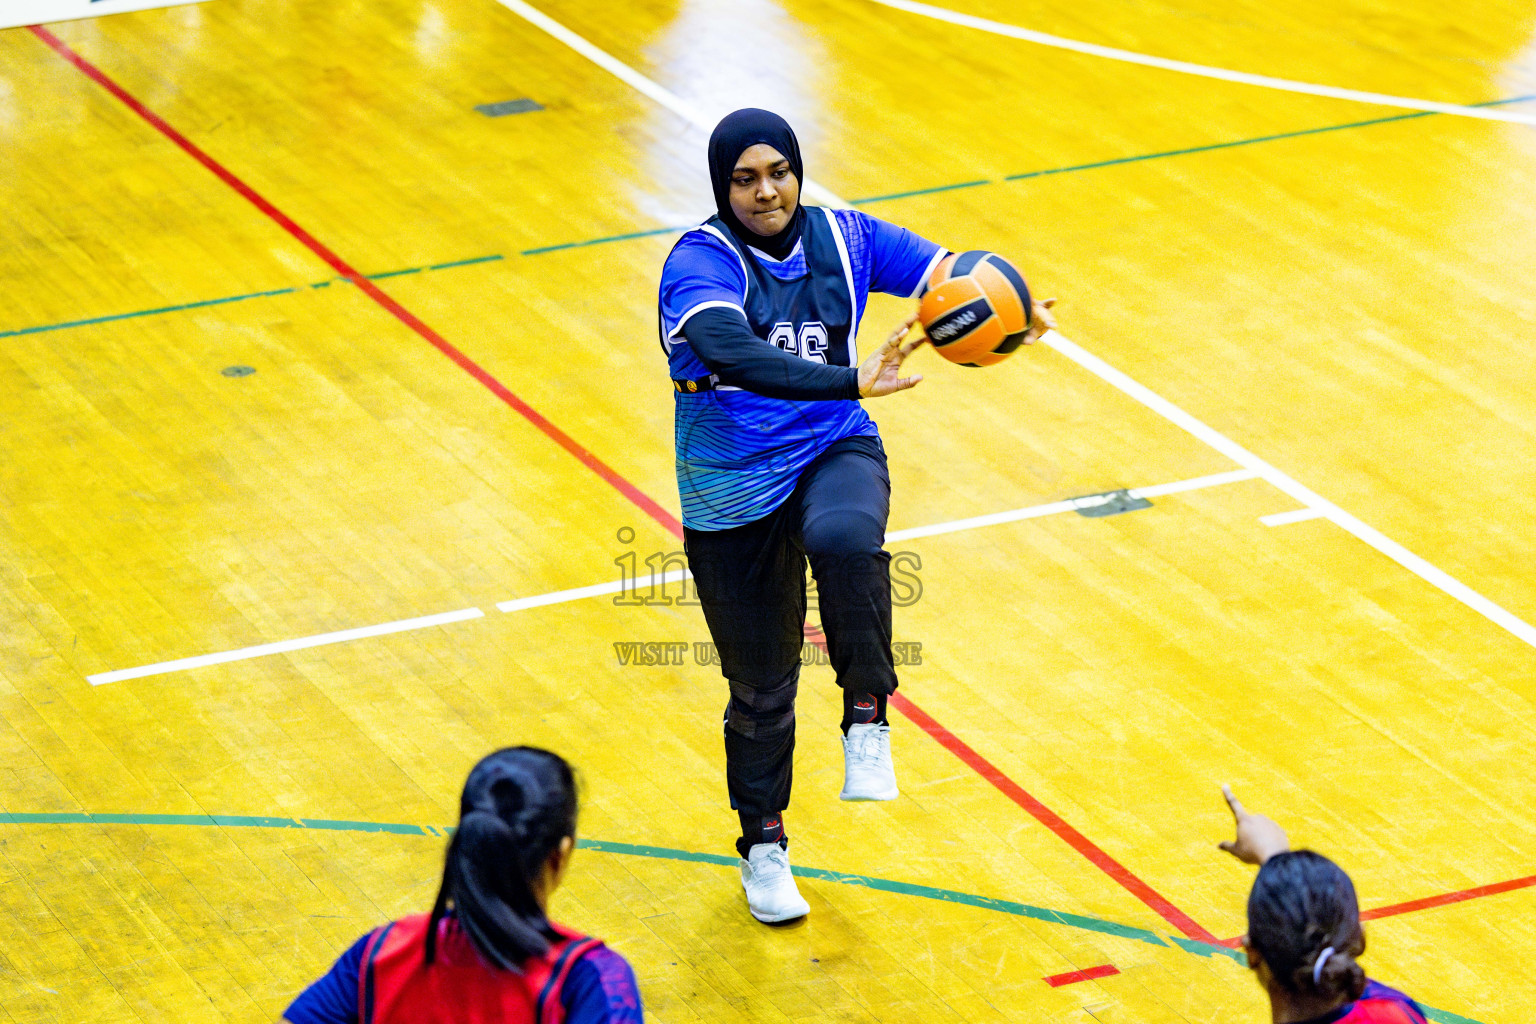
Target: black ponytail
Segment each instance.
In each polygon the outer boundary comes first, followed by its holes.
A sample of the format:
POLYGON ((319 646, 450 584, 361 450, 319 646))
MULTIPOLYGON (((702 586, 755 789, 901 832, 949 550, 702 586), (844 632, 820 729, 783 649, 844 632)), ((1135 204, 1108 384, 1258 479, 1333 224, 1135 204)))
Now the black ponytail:
POLYGON ((1366 949, 1355 890, 1347 874, 1332 861, 1310 850, 1283 853, 1270 858, 1259 871, 1248 901, 1249 940, 1279 984, 1289 992, 1345 1000, 1359 999, 1366 985, 1365 973, 1356 960, 1366 949))
POLYGON ((534 896, 533 883, 564 838, 574 837, 577 805, 572 768, 560 756, 534 747, 501 749, 481 760, 469 774, 461 800, 461 819, 448 848, 441 887, 429 919, 424 957, 428 965, 434 961, 438 926, 450 908, 481 956, 497 968, 518 971, 525 960, 544 954, 558 937, 534 896))

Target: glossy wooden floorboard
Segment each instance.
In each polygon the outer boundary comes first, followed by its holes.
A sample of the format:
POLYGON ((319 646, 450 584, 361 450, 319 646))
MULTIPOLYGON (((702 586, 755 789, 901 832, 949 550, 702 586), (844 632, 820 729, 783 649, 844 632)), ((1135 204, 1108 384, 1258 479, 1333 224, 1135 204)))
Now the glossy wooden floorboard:
MULTIPOLYGON (((4 812, 124 814, 122 823, 0 823, 0 1011, 14 1021, 269 1020, 364 929, 430 904, 463 773, 486 750, 515 741, 558 748, 582 770, 584 838, 628 847, 584 850, 555 911, 626 953, 656 1021, 1262 1021, 1262 994, 1239 963, 1166 943, 1179 930, 906 719, 895 720, 900 801, 842 805, 837 693, 825 666, 806 669, 791 833, 812 917, 791 929, 763 929, 747 917, 732 865, 667 857, 731 853, 718 738, 723 689, 714 667, 621 665, 615 643, 708 640, 696 607, 615 605, 608 596, 501 614, 495 602, 614 580, 617 558, 676 552, 672 534, 26 31, 0 31, 0 202, 18 240, 0 260, 0 797, 4 812), (92 688, 94 673, 473 606, 483 618, 92 688), (175 823, 148 816, 240 815, 316 823, 301 828, 175 823), (1106 964, 1119 974, 1053 989, 1042 978, 1106 964)), ((1040 294, 1060 294, 1064 334, 1529 621, 1528 447, 1536 403, 1525 384, 1536 244, 1532 130, 1258 89, 1073 55, 856 1, 560 2, 535 5, 627 64, 712 113, 749 101, 784 111, 802 134, 809 174, 863 208, 956 248, 994 248, 1017 259, 1040 294)), ((896 639, 923 645, 902 691, 989 762, 1216 937, 1239 934, 1250 872, 1214 850, 1231 826, 1214 787, 1224 781, 1348 868, 1368 909, 1532 875, 1532 649, 1326 521, 1262 526, 1294 500, 1248 480, 1154 499, 1152 509, 1099 520, 1068 514, 892 543, 921 562, 922 599, 896 611, 896 639)), ((60 37, 628 481, 675 513, 670 393, 655 343, 654 286, 672 234, 710 209, 702 133, 490 0, 395 0, 377 4, 218 1, 55 26, 60 37), (492 120, 472 107, 524 96, 544 109, 492 120)), ((1235 469, 1213 450, 1042 345, 984 373, 916 357, 928 380, 914 393, 870 404, 890 453, 895 530, 1235 469)), ((1219 67, 1460 104, 1536 93, 1526 5, 1215 4, 968 0, 954 9, 1044 32, 1219 67)), ((1529 888, 1372 922, 1367 968, 1435 1006, 1483 1024, 1515 1024, 1536 997, 1519 953, 1536 935, 1529 888)), ((879 297, 862 327, 866 351, 909 304, 879 297)))

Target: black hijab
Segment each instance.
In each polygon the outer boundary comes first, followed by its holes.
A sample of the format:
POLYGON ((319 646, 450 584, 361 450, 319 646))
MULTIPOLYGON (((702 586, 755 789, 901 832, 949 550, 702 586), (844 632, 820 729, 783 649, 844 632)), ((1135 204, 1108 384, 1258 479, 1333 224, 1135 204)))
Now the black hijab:
POLYGON ((711 136, 708 149, 709 172, 719 217, 742 244, 756 248, 781 261, 790 254, 801 233, 803 207, 799 202, 787 225, 773 237, 760 235, 743 225, 732 210, 729 199, 731 174, 740 155, 751 146, 762 143, 773 147, 787 159, 792 173, 803 187, 804 180, 802 160, 796 136, 786 121, 777 114, 758 108, 744 108, 729 114, 718 123, 711 136))

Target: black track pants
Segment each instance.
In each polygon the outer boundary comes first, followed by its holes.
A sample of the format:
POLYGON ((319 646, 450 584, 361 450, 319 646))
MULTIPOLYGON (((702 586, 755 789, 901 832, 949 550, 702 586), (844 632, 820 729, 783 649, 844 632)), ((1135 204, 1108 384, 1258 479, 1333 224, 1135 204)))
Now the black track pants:
POLYGON ((704 612, 730 691, 725 732, 728 789, 732 804, 744 817, 776 815, 789 805, 795 732, 794 700, 797 689, 807 607, 805 568, 808 559, 817 584, 820 619, 831 661, 845 696, 845 729, 852 698, 868 692, 882 701, 898 687, 891 651, 890 555, 882 549, 891 492, 883 448, 876 437, 853 437, 835 443, 804 470, 793 494, 769 516, 740 527, 719 531, 685 530, 685 548, 704 612))

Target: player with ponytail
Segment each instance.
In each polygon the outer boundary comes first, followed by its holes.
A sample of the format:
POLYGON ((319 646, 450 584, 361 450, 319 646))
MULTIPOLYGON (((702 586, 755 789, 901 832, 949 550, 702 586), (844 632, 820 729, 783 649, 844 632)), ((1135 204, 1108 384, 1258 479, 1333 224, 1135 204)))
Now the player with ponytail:
POLYGON ((1309 850, 1291 851, 1286 833, 1271 819, 1245 811, 1229 788, 1223 790, 1237 823, 1237 839, 1221 843, 1221 848, 1246 862, 1261 866, 1248 900, 1248 932, 1242 940, 1252 969, 1270 997, 1274 1024, 1427 1024, 1423 1011, 1405 994, 1367 978, 1357 961, 1366 948, 1355 891, 1349 876, 1331 860, 1309 850))
POLYGON ((365 935, 289 1007, 284 1017, 294 1024, 622 1024, 641 1024, 642 1012, 633 974, 625 960, 595 940, 552 923, 547 915, 548 899, 561 882, 574 848, 577 804, 573 771, 555 754, 531 747, 503 748, 483 759, 470 773, 461 798, 460 821, 448 848, 439 894, 430 913, 400 919, 365 935))

